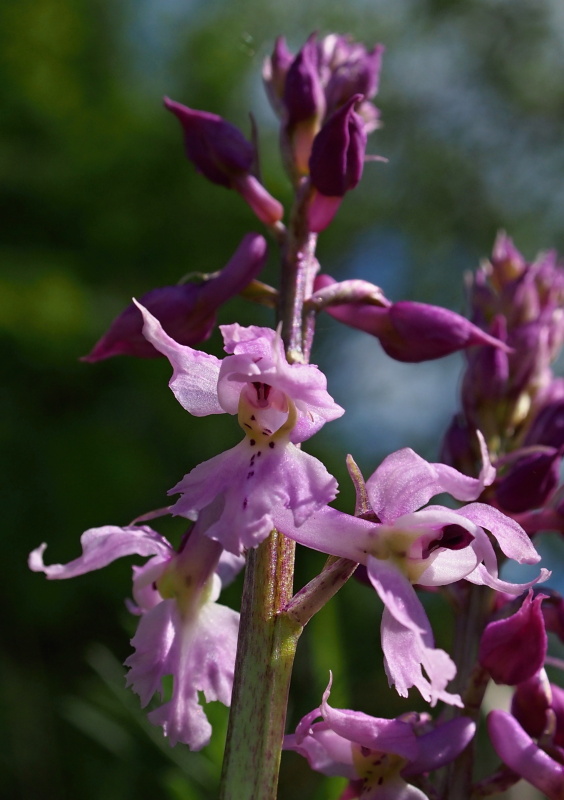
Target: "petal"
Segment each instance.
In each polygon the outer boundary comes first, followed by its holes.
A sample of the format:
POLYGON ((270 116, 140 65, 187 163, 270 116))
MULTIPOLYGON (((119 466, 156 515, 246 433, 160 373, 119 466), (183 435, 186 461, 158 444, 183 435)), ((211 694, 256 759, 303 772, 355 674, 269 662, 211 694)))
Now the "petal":
POLYGON ((324 719, 335 733, 351 742, 382 752, 396 754, 410 760, 414 759, 418 752, 418 746, 417 739, 410 725, 401 720, 376 718, 363 713, 344 709, 333 709, 328 703, 324 701, 321 708, 324 719))
POLYGON ((134 300, 143 314, 144 319, 143 332, 146 339, 160 352, 168 358, 173 368, 173 375, 169 384, 176 398, 185 409, 195 416, 203 416, 211 414, 226 413, 219 403, 217 392, 217 384, 221 362, 214 356, 179 344, 164 331, 159 321, 142 306, 134 300))
POLYGON ((295 751, 306 758, 311 768, 327 776, 340 776, 352 779, 356 777, 356 771, 353 765, 351 742, 330 730, 325 723, 317 723, 305 737, 298 737, 298 735, 288 735, 284 737, 283 749, 295 751))
POLYGON ((489 734, 496 752, 503 762, 518 774, 546 795, 549 800, 564 800, 564 768, 538 747, 510 714, 500 710, 493 710, 488 716, 487 722, 489 734))
POLYGON ((459 717, 438 725, 429 732, 417 738, 419 750, 417 757, 401 772, 404 777, 428 772, 439 768, 455 759, 464 749, 472 739, 476 730, 476 723, 466 717, 459 717))
POLYGON ((224 507, 219 519, 208 528, 207 535, 221 543, 224 548, 237 555, 245 548, 256 547, 275 526, 275 509, 289 509, 292 514, 292 525, 298 527, 312 514, 334 498, 337 492, 337 482, 327 471, 321 462, 289 443, 271 441, 269 447, 260 447, 246 439, 234 448, 198 466, 170 491, 183 494, 173 508, 173 513, 186 515, 207 505, 216 497, 222 496, 224 507))
POLYGON ((371 541, 379 526, 372 522, 347 514, 329 506, 325 506, 312 513, 300 526, 296 525, 293 514, 287 509, 277 508, 272 510, 275 527, 286 535, 302 545, 321 552, 352 560, 358 563, 366 563, 371 541))
POLYGON ((388 455, 366 483, 369 496, 374 511, 383 522, 391 522, 397 517, 414 511, 424 505, 435 495, 446 492, 459 500, 472 500, 479 496, 485 487, 493 481, 496 472, 491 466, 481 435, 478 434, 482 451, 483 465, 480 477, 476 479, 462 474, 452 467, 438 463, 428 463, 408 447, 388 455))
POLYGON ((458 513, 481 527, 490 531, 497 540, 504 554, 522 564, 535 564, 539 562, 541 557, 534 547, 529 537, 520 525, 512 519, 506 516, 496 508, 482 503, 471 503, 458 510, 458 513))
POLYGON ((221 581, 222 588, 228 586, 245 566, 245 560, 244 556, 233 554, 223 550, 217 566, 216 571, 221 581))
POLYGON ((158 555, 164 558, 171 557, 173 550, 165 538, 146 526, 121 528, 116 526, 105 526, 87 530, 81 537, 82 555, 65 565, 61 564, 43 565, 43 554, 47 546, 43 544, 30 554, 28 562, 30 570, 38 572, 44 572, 49 579, 62 579, 75 577, 104 567, 119 558, 134 554, 144 556, 158 555))
POLYGON ((551 574, 549 570, 543 568, 537 577, 527 582, 520 584, 504 581, 496 577, 489 572, 483 564, 479 564, 474 571, 466 576, 465 579, 472 583, 479 585, 485 585, 498 591, 516 595, 523 593, 534 585, 548 580, 551 574))
POLYGON ((394 684, 399 694, 406 697, 410 687, 415 686, 426 700, 434 706, 438 700, 454 705, 463 706, 460 697, 446 692, 445 688, 456 672, 456 667, 446 652, 435 648, 431 628, 424 610, 410 582, 398 569, 388 562, 370 557, 367 564, 369 578, 385 605, 382 621, 381 632, 385 668, 390 684, 394 684))
POLYGON ((224 338, 226 351, 240 357, 224 359, 219 380, 223 407, 231 413, 237 413, 235 399, 230 399, 234 409, 228 408, 222 394, 230 390, 225 384, 235 381, 241 383, 250 380, 260 380, 281 391, 295 404, 299 419, 291 437, 292 442, 303 441, 315 433, 327 422, 342 416, 344 409, 336 403, 327 391, 326 376, 314 365, 288 364, 281 339, 274 330, 253 326, 244 328, 236 324, 220 326, 224 338))
POLYGON ((364 792, 362 796, 362 800, 429 800, 427 795, 422 791, 416 787, 406 783, 400 775, 395 775, 384 781, 382 785, 372 787, 368 792, 364 792))
MULTIPOLYGON (((424 509, 397 518, 388 529, 392 537, 395 528, 399 534, 405 531, 420 532, 420 539, 424 541, 429 534, 436 540, 437 548, 428 556, 418 563, 417 559, 408 557, 409 576, 413 583, 428 586, 446 585, 462 579, 475 568, 480 559, 474 550, 472 541, 460 549, 450 549, 441 546, 440 534, 451 526, 466 530, 474 539, 478 533, 477 526, 466 520, 461 518, 457 511, 440 506, 429 506, 424 509), (425 566, 421 574, 417 574, 417 569, 425 566)), ((413 548, 418 543, 416 539, 413 548)))
POLYGON ((140 697, 142 705, 146 705, 154 693, 162 691, 162 678, 167 675, 173 676, 173 690, 171 699, 148 714, 150 721, 162 727, 172 746, 179 742, 187 743, 193 751, 200 749, 209 742, 211 727, 199 702, 198 692, 203 692, 207 702, 218 700, 226 705, 230 705, 238 631, 238 613, 213 602, 205 603, 194 616, 182 617, 174 600, 165 600, 141 618, 137 632, 132 641, 135 651, 125 662, 130 668, 126 681, 140 697))

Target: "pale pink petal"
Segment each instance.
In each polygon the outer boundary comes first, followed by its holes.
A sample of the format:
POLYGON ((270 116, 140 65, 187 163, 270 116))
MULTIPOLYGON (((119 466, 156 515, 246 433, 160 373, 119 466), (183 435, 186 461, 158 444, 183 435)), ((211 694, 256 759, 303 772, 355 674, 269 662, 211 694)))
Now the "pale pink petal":
POLYGON ((223 360, 219 380, 219 394, 223 407, 231 413, 236 413, 239 393, 244 383, 253 380, 259 380, 279 390, 292 400, 298 412, 298 421, 291 435, 291 441, 297 443, 309 438, 327 422, 336 419, 344 413, 344 409, 336 403, 327 391, 326 377, 315 365, 289 364, 286 358, 280 336, 274 330, 252 326, 244 328, 235 323, 231 325, 220 326, 225 342, 225 349, 234 355, 223 360))
POLYGON ((365 564, 369 554, 369 548, 379 526, 371 522, 347 514, 329 506, 324 506, 312 513, 300 526, 296 525, 293 515, 289 509, 280 508, 272 509, 273 520, 276 528, 292 539, 305 546, 315 550, 365 564))
POLYGON ((330 728, 326 723, 320 722, 313 725, 308 735, 301 737, 292 734, 284 737, 283 749, 292 750, 306 758, 311 768, 327 776, 339 776, 354 779, 357 775, 353 762, 351 742, 335 733, 330 728))
POLYGON ((299 528, 310 515, 333 500, 337 492, 337 482, 327 471, 321 462, 289 443, 271 441, 267 447, 249 443, 254 440, 246 439, 234 448, 198 466, 187 475, 170 492, 181 493, 182 497, 172 508, 173 513, 185 516, 209 504, 214 497, 221 497, 223 504, 221 515, 207 530, 207 535, 219 542, 227 550, 237 555, 245 548, 256 547, 275 526, 274 516, 277 509, 290 509, 292 514, 292 524, 299 528))
POLYGON ((61 564, 44 565, 43 554, 47 546, 43 544, 31 553, 28 562, 31 571, 42 572, 50 579, 63 579, 75 577, 104 567, 119 558, 134 554, 142 556, 160 555, 162 557, 170 557, 173 551, 166 539, 146 526, 120 528, 116 526, 105 526, 87 530, 81 537, 82 555, 65 565, 61 564))
POLYGON ((382 785, 373 787, 362 795, 362 800, 429 800, 428 796, 421 790, 414 786, 405 782, 398 774, 386 779, 382 785))
POLYGON ((541 557, 533 546, 530 538, 518 523, 492 506, 480 503, 471 503, 458 510, 458 513, 478 525, 490 531, 497 540, 503 552, 510 558, 522 564, 535 564, 539 562, 541 557))
POLYGON ((502 580, 496 577, 489 572, 483 564, 479 564, 474 571, 467 575, 465 579, 472 583, 479 585, 485 585, 498 591, 514 595, 522 594, 522 593, 538 583, 546 582, 552 573, 549 570, 542 568, 538 576, 532 580, 522 583, 513 583, 502 580))
POLYGON ((154 693, 162 693, 162 678, 167 675, 173 675, 172 698, 149 714, 150 721, 161 726, 171 745, 181 742, 189 745, 191 749, 199 750, 209 742, 211 727, 199 702, 198 692, 203 692, 207 703, 218 700, 226 705, 230 705, 238 631, 238 613, 214 602, 207 602, 195 613, 180 614, 175 600, 165 600, 142 617, 136 634, 132 641, 135 651, 125 662, 130 668, 126 681, 140 697, 142 705, 146 705, 154 693))
POLYGON ((385 666, 390 684, 394 684, 400 696, 407 696, 410 687, 415 686, 426 700, 434 706, 438 700, 454 705, 463 706, 459 696, 448 693, 445 688, 456 672, 456 667, 446 652, 435 648, 430 623, 411 583, 398 569, 388 562, 370 557, 367 563, 368 574, 371 582, 385 605, 382 619, 381 632, 385 666))
POLYGON ((397 754, 409 760, 413 759, 417 756, 418 750, 417 738, 410 725, 401 720, 376 718, 363 713, 346 709, 333 709, 325 700, 321 707, 324 720, 336 734, 352 742, 379 752, 397 754))
MULTIPOLYGON (((480 477, 476 479, 462 474, 450 466, 426 461, 409 448, 405 448, 389 455, 365 483, 373 510, 383 522, 389 522, 404 514, 413 512, 424 505, 435 495, 446 492, 459 500, 472 500, 477 498, 486 486, 494 480, 495 473, 489 461, 487 450, 483 446, 482 451, 484 463, 480 477)), ((480 445, 484 440, 480 438, 480 445)))
POLYGON ((181 405, 194 416, 225 413, 225 409, 220 405, 217 394, 217 384, 221 361, 214 356, 179 344, 164 331, 159 321, 142 306, 137 303, 144 317, 143 334, 156 349, 168 358, 173 368, 173 376, 168 384, 181 405))

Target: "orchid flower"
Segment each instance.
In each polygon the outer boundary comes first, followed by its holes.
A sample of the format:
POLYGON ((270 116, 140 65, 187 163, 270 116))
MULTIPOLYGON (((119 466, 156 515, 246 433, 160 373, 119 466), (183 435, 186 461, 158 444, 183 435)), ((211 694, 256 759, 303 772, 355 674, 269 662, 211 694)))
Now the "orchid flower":
POLYGON ((237 324, 220 326, 228 355, 221 361, 214 356, 179 344, 165 333, 157 319, 140 306, 144 319, 144 336, 171 361, 174 372, 169 384, 176 398, 186 410, 197 416, 225 413, 236 415, 245 435, 243 441, 231 449, 195 467, 169 492, 183 495, 172 508, 173 513, 191 518, 194 513, 216 501, 221 508, 218 518, 207 530, 207 535, 221 543, 224 548, 235 554, 259 544, 274 528, 273 509, 279 507, 290 510, 294 525, 299 526, 314 512, 333 500, 337 492, 337 483, 320 462, 295 446, 315 433, 327 421, 342 416, 343 410, 327 393, 325 376, 314 365, 288 364, 280 337, 271 329, 252 326, 245 328, 237 324))
POLYGON ((499 578, 494 548, 483 527, 492 533, 504 554, 520 563, 533 564, 541 560, 528 536, 518 524, 493 507, 478 503, 471 503, 456 510, 440 506, 421 507, 435 495, 446 492, 458 500, 473 500, 494 480, 495 472, 489 460, 484 441, 480 436, 483 465, 479 478, 471 478, 446 465, 428 463, 408 447, 387 457, 368 480, 365 489, 372 511, 370 520, 350 516, 328 506, 316 512, 298 529, 286 512, 280 509, 275 516, 276 527, 305 546, 364 564, 370 581, 385 605, 382 619, 381 636, 386 674, 401 696, 407 696, 409 687, 415 686, 432 706, 439 700, 461 706, 460 696, 448 693, 445 688, 455 674, 455 665, 445 651, 435 648, 431 626, 412 584, 432 587, 450 584, 462 579, 516 595, 550 575, 545 569, 532 581, 522 584, 507 583, 499 578))
MULTIPOLYGON (((33 571, 42 572, 50 579, 72 578, 101 568, 121 557, 135 554, 149 558, 145 565, 133 567, 133 603, 129 604, 130 610, 140 615, 138 629, 131 642, 136 651, 124 663, 128 666, 127 683, 140 697, 144 708, 155 694, 163 695, 163 677, 173 676, 172 696, 166 702, 149 713, 149 721, 162 727, 171 747, 180 741, 197 751, 209 743, 211 728, 197 694, 203 692, 206 702, 219 701, 229 707, 231 700, 238 630, 239 613, 217 603, 222 581, 216 571, 221 571, 222 548, 205 535, 206 527, 212 523, 218 511, 214 505, 201 512, 198 520, 185 537, 178 552, 160 535, 147 526, 106 526, 86 531, 81 538, 82 556, 66 564, 45 565, 43 561, 44 543, 30 554, 29 565, 33 571)), ((222 572, 231 576, 234 571, 231 558, 222 572)))
POLYGON ((305 757, 313 769, 329 776, 342 776, 349 779, 349 785, 343 797, 367 800, 427 800, 427 796, 419 789, 408 783, 406 779, 437 768, 455 759, 472 738, 475 730, 475 724, 467 718, 461 717, 429 729, 429 715, 407 714, 395 719, 378 719, 360 712, 332 708, 328 702, 331 682, 322 698, 321 706, 305 716, 297 726, 296 733, 285 737, 284 749, 296 751, 305 757), (315 722, 321 716, 323 721, 315 722))

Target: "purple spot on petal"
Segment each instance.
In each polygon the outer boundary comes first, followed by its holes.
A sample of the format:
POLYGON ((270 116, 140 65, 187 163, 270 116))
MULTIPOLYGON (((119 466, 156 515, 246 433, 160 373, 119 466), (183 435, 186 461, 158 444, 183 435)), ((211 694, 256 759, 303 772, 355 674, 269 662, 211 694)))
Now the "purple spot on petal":
POLYGON ((250 479, 255 474, 254 471, 249 471, 247 475, 247 479, 250 479))
POLYGON ((243 501, 243 509, 244 511, 247 507, 248 503, 248 499, 246 497, 243 501))
POLYGON ((275 445, 275 443, 273 442, 269 442, 269 447, 272 449, 274 449, 275 445))
POLYGON ((250 438, 249 443, 251 447, 255 445, 256 443, 257 442, 253 439, 251 439, 250 438))

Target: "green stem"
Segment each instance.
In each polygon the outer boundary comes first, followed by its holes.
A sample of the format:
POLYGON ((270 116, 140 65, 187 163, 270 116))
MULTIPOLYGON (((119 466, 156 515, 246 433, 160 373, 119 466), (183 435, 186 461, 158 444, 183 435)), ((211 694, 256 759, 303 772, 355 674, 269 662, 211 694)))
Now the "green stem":
POLYGON ((291 600, 295 543, 274 530, 266 541, 249 553, 241 614, 242 623, 239 643, 232 703, 222 777, 221 800, 273 800, 276 796, 281 748, 284 732, 289 685, 297 641, 302 630, 301 626, 280 611, 291 600))

